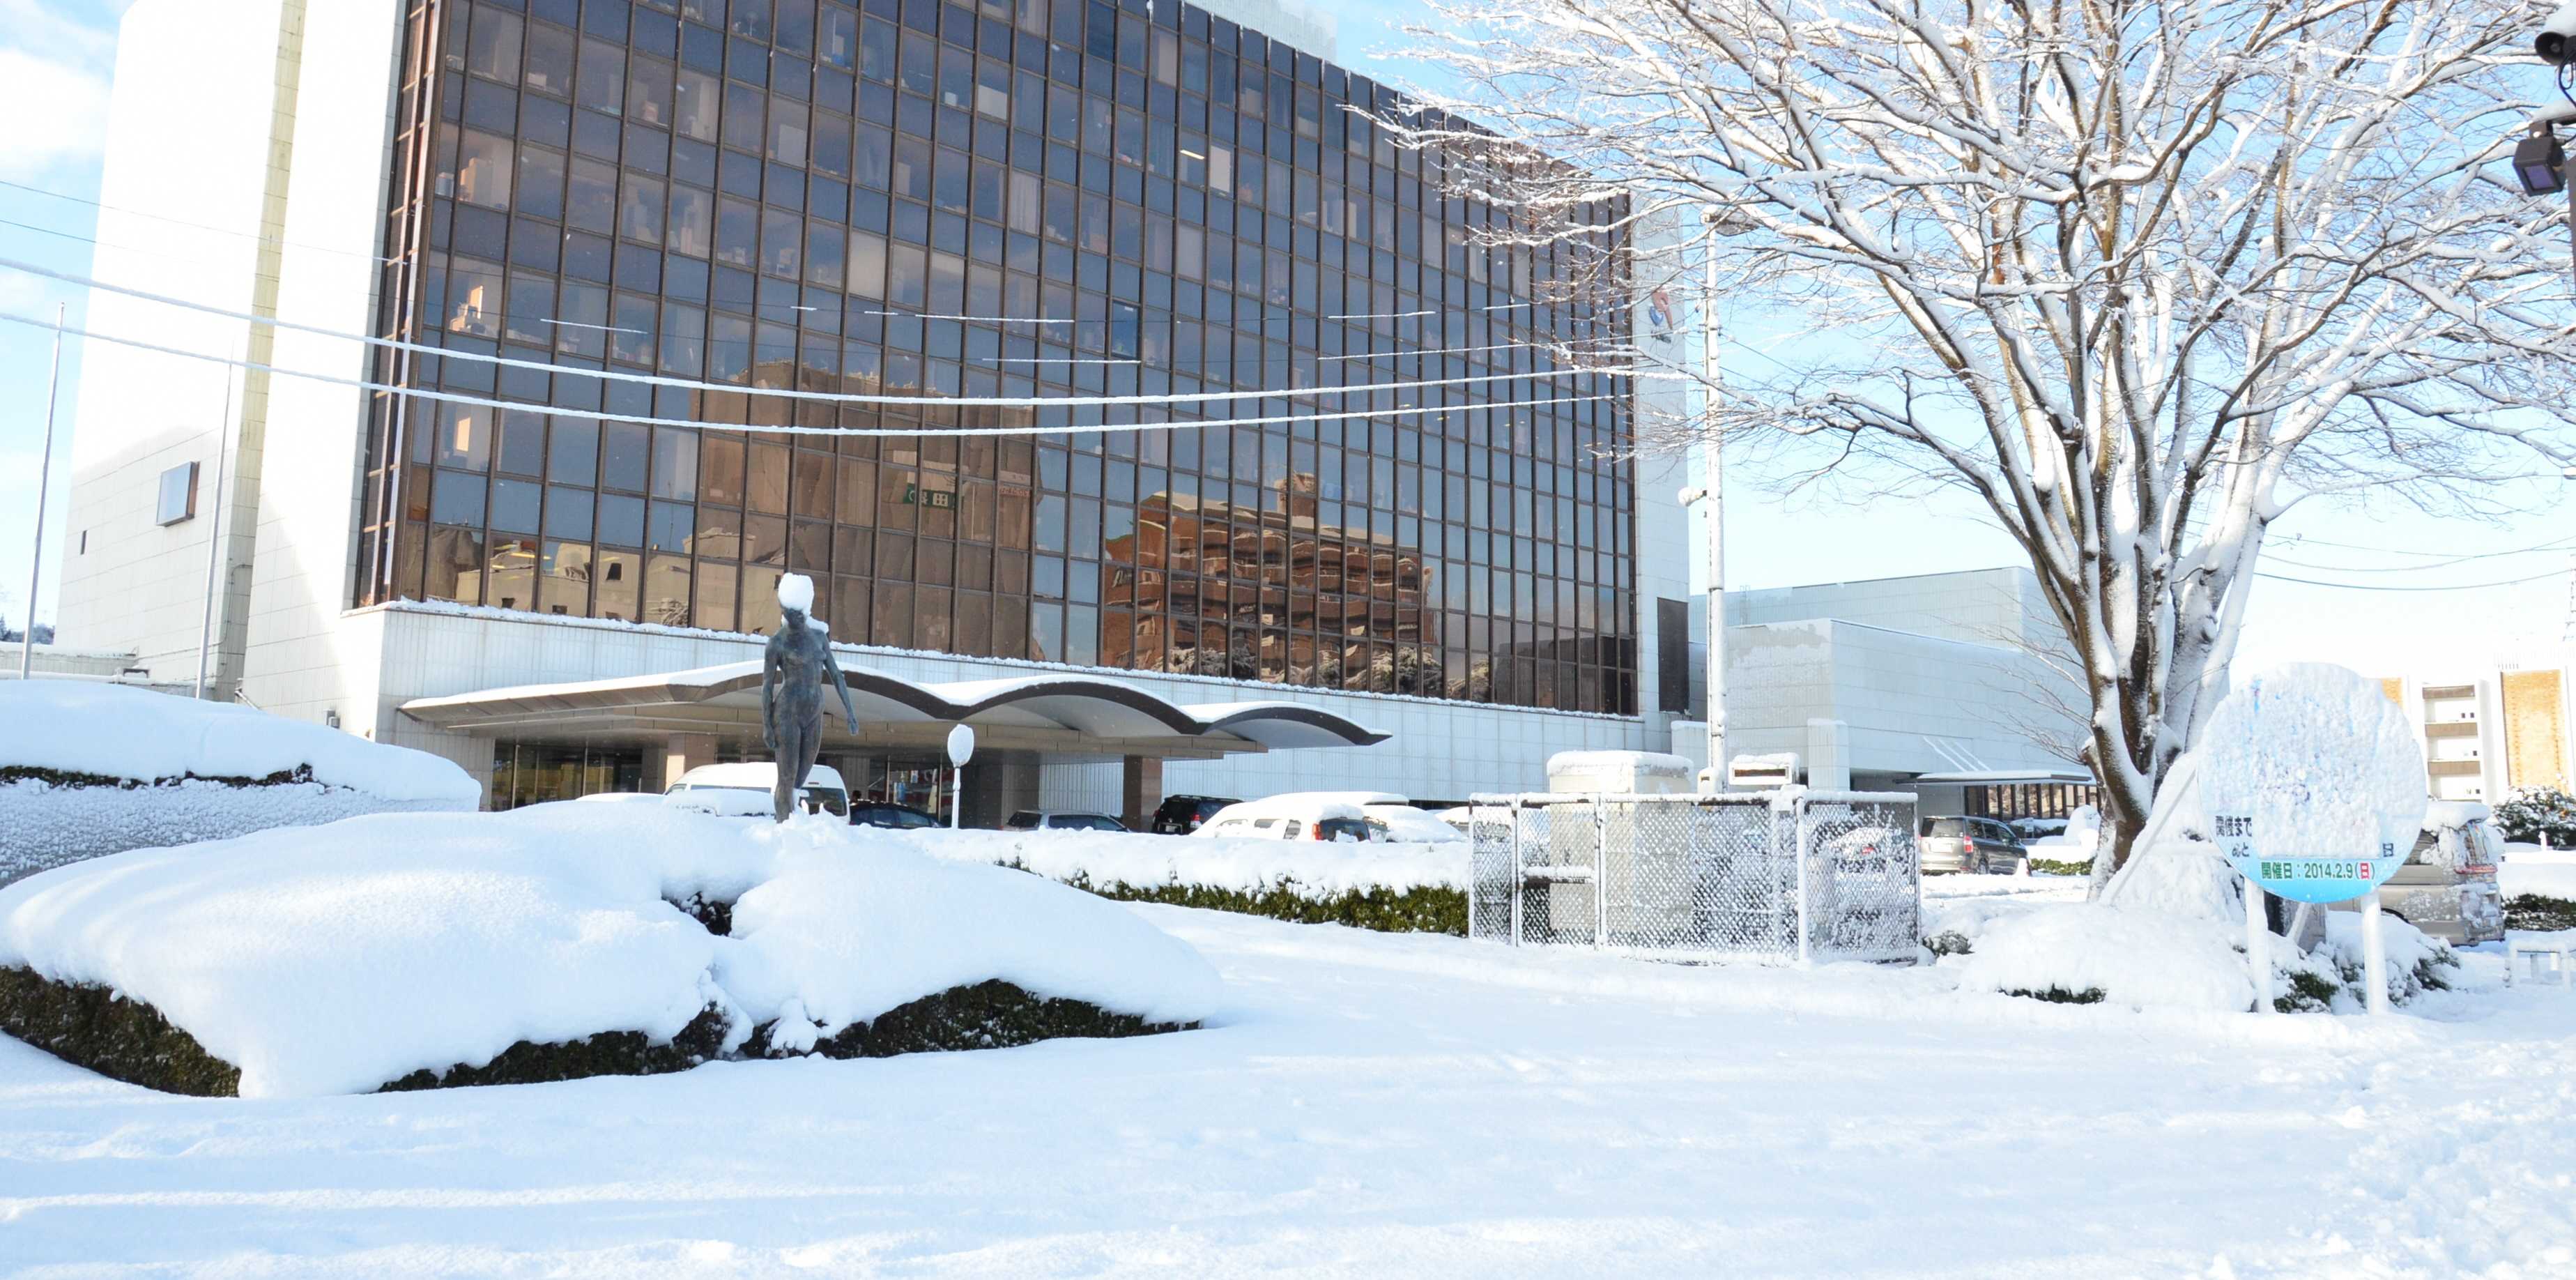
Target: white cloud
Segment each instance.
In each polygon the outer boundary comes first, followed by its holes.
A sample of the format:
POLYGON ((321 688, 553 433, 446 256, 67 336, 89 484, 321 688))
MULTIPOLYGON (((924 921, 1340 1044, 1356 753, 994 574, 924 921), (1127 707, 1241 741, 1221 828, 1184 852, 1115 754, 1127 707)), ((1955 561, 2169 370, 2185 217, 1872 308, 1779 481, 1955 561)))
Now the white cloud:
POLYGON ((33 0, 0 0, 0 81, 0 118, 12 121, 14 127, 0 131, 0 176, 34 177, 59 164, 94 161, 103 151, 115 40, 114 30, 76 21, 33 0))

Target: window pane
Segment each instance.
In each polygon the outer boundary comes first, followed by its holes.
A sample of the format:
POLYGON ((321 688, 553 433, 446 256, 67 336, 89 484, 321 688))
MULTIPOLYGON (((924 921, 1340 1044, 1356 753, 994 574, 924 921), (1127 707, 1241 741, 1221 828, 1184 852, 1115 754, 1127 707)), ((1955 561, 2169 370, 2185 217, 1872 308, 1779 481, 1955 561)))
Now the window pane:
POLYGON ((663 241, 665 187, 660 180, 629 173, 625 177, 619 217, 619 233, 627 239, 658 245, 663 241))
POLYGON ((594 560, 591 573, 595 616, 624 621, 640 621, 641 557, 630 551, 601 551, 594 560))
POLYGON ((699 258, 708 257, 712 249, 714 204, 711 193, 692 187, 675 184, 670 188, 670 212, 666 244, 672 251, 699 258))
POLYGON ((488 8, 477 8, 473 15, 467 58, 467 67, 470 72, 514 83, 519 73, 523 23, 518 16, 488 8))
POLYGON ((703 142, 716 142, 720 106, 719 83, 713 75, 681 68, 676 74, 676 104, 674 114, 674 128, 683 136, 703 142))
POLYGON ((529 31, 526 41, 525 88, 560 98, 569 96, 572 88, 575 38, 569 32, 543 24, 539 24, 529 31))
POLYGON ((667 128, 673 122, 674 70, 671 64, 638 56, 630 64, 626 111, 629 120, 667 128))
POLYGON ((505 210, 510 204, 513 146, 509 140, 475 130, 462 130, 454 191, 456 198, 467 203, 505 210))
POLYGON ((624 98, 625 66, 625 51, 594 38, 581 41, 578 89, 575 98, 576 104, 612 115, 620 114, 624 98))
POLYGON ((653 555, 648 559, 640 620, 671 626, 692 626, 692 615, 690 607, 692 571, 690 561, 684 556, 653 555))
POLYGON ((770 109, 767 153, 768 159, 800 168, 806 164, 808 152, 808 110, 805 105, 780 98, 772 98, 770 109))

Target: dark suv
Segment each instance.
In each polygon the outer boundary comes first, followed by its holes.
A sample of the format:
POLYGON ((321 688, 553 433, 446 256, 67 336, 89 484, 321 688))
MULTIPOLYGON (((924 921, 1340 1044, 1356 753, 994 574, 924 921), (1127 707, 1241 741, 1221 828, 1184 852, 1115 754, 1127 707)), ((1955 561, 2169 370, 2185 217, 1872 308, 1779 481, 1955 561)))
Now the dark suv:
POLYGON ((901 829, 938 828, 945 825, 938 817, 921 810, 888 802, 860 801, 850 805, 850 823, 856 825, 901 829))
POLYGON ((2011 827, 2000 821, 1983 817, 1937 816, 1921 819, 1918 845, 1921 871, 1926 874, 1949 873, 2015 873, 2025 861, 2028 853, 2011 827))
POLYGON ((1192 833, 1219 810, 1238 801, 1234 799, 1195 795, 1174 795, 1166 798, 1155 811, 1148 826, 1152 833, 1183 835, 1192 833))

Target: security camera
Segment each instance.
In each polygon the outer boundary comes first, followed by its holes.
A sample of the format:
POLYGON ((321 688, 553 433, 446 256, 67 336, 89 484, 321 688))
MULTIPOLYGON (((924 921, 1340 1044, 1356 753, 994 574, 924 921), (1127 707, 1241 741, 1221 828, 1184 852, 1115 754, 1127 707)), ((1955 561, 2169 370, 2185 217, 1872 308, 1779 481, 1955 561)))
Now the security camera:
POLYGON ((2564 188, 2565 155, 2552 130, 2542 125, 2520 140, 2516 147, 2513 165, 2518 182, 2528 195, 2542 195, 2554 193, 2564 188))
POLYGON ((2555 67, 2576 63, 2576 0, 2571 0, 2559 7, 2542 29, 2535 41, 2535 52, 2545 62, 2555 67))

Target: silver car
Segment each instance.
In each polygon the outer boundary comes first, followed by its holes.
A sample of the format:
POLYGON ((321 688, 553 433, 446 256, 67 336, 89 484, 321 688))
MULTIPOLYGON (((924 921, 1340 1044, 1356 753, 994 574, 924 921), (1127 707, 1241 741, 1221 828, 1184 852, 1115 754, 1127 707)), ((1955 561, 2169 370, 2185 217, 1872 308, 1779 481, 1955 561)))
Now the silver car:
MULTIPOLYGON (((2506 920, 2496 871, 2504 855, 2502 839, 2492 827, 2487 807, 2476 803, 2442 802, 2432 805, 2410 857, 2377 891, 2382 910, 2451 945, 2466 946, 2504 938, 2506 920)), ((2359 910, 2358 898, 2334 905, 2336 910, 2359 910)))
POLYGON ((2018 871, 2028 855, 2014 831, 2001 821, 1981 817, 1937 816, 1920 819, 1918 844, 1921 870, 1926 874, 1972 872, 2011 874, 2018 871))

